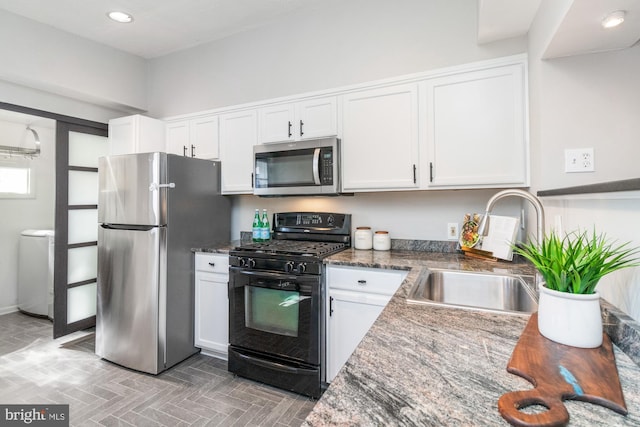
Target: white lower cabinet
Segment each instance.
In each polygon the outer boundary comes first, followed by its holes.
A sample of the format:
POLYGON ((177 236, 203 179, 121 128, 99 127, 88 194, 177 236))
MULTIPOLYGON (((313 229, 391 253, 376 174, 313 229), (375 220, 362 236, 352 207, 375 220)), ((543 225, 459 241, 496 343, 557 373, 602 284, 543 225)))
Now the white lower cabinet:
POLYGON ((194 336, 195 346, 201 348, 204 354, 227 360, 228 336, 228 289, 229 269, 228 254, 195 253, 195 338, 194 336))
POLYGON ((328 298, 326 318, 326 381, 331 382, 345 363, 376 320, 407 275, 407 271, 338 266, 327 266, 327 294, 328 298))

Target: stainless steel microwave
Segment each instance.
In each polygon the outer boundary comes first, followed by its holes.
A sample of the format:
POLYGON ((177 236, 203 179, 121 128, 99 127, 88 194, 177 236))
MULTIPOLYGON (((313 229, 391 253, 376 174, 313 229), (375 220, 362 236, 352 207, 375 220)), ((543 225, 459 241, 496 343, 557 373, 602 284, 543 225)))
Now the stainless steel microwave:
POLYGON ((340 191, 340 178, 339 138, 325 138, 305 141, 258 145, 254 146, 254 194, 261 196, 327 195, 338 195, 340 191))

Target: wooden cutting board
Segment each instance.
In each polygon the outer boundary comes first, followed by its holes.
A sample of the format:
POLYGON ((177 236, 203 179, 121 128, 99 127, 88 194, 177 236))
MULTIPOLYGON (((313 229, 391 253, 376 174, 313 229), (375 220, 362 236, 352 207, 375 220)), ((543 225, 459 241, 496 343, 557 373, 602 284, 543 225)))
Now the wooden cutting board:
POLYGON ((524 378, 534 385, 534 389, 506 393, 498 399, 498 408, 502 417, 514 426, 563 426, 569 422, 569 415, 563 403, 564 400, 578 400, 598 404, 626 416, 627 411, 623 396, 610 338, 604 333, 602 346, 594 349, 577 348, 556 343, 540 335, 538 330, 537 313, 533 313, 516 346, 507 367, 507 371, 524 378), (525 413, 518 410, 535 405, 545 406, 549 411, 538 413, 525 413))

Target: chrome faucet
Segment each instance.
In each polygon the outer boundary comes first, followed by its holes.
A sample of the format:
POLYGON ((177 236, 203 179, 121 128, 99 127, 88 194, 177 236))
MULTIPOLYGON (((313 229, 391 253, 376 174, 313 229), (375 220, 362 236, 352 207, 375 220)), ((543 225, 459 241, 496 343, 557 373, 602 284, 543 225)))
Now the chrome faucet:
POLYGON ((536 244, 540 244, 544 237, 544 210, 542 204, 538 198, 532 194, 526 191, 518 189, 508 189, 499 192, 489 199, 484 216, 482 218, 478 227, 478 234, 485 237, 488 233, 489 227, 489 218, 492 210, 496 202, 504 197, 515 196, 523 198, 529 201, 535 208, 537 220, 537 240, 536 244))

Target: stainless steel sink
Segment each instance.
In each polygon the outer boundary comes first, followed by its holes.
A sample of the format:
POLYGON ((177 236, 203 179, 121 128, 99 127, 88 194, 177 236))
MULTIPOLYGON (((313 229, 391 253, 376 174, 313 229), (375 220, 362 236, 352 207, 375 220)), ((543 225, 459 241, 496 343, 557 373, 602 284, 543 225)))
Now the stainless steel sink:
POLYGON ((411 304, 425 304, 512 314, 527 314, 537 311, 537 300, 534 289, 534 277, 494 273, 472 272, 449 270, 430 269, 428 274, 417 281, 409 292, 407 302, 411 304))

